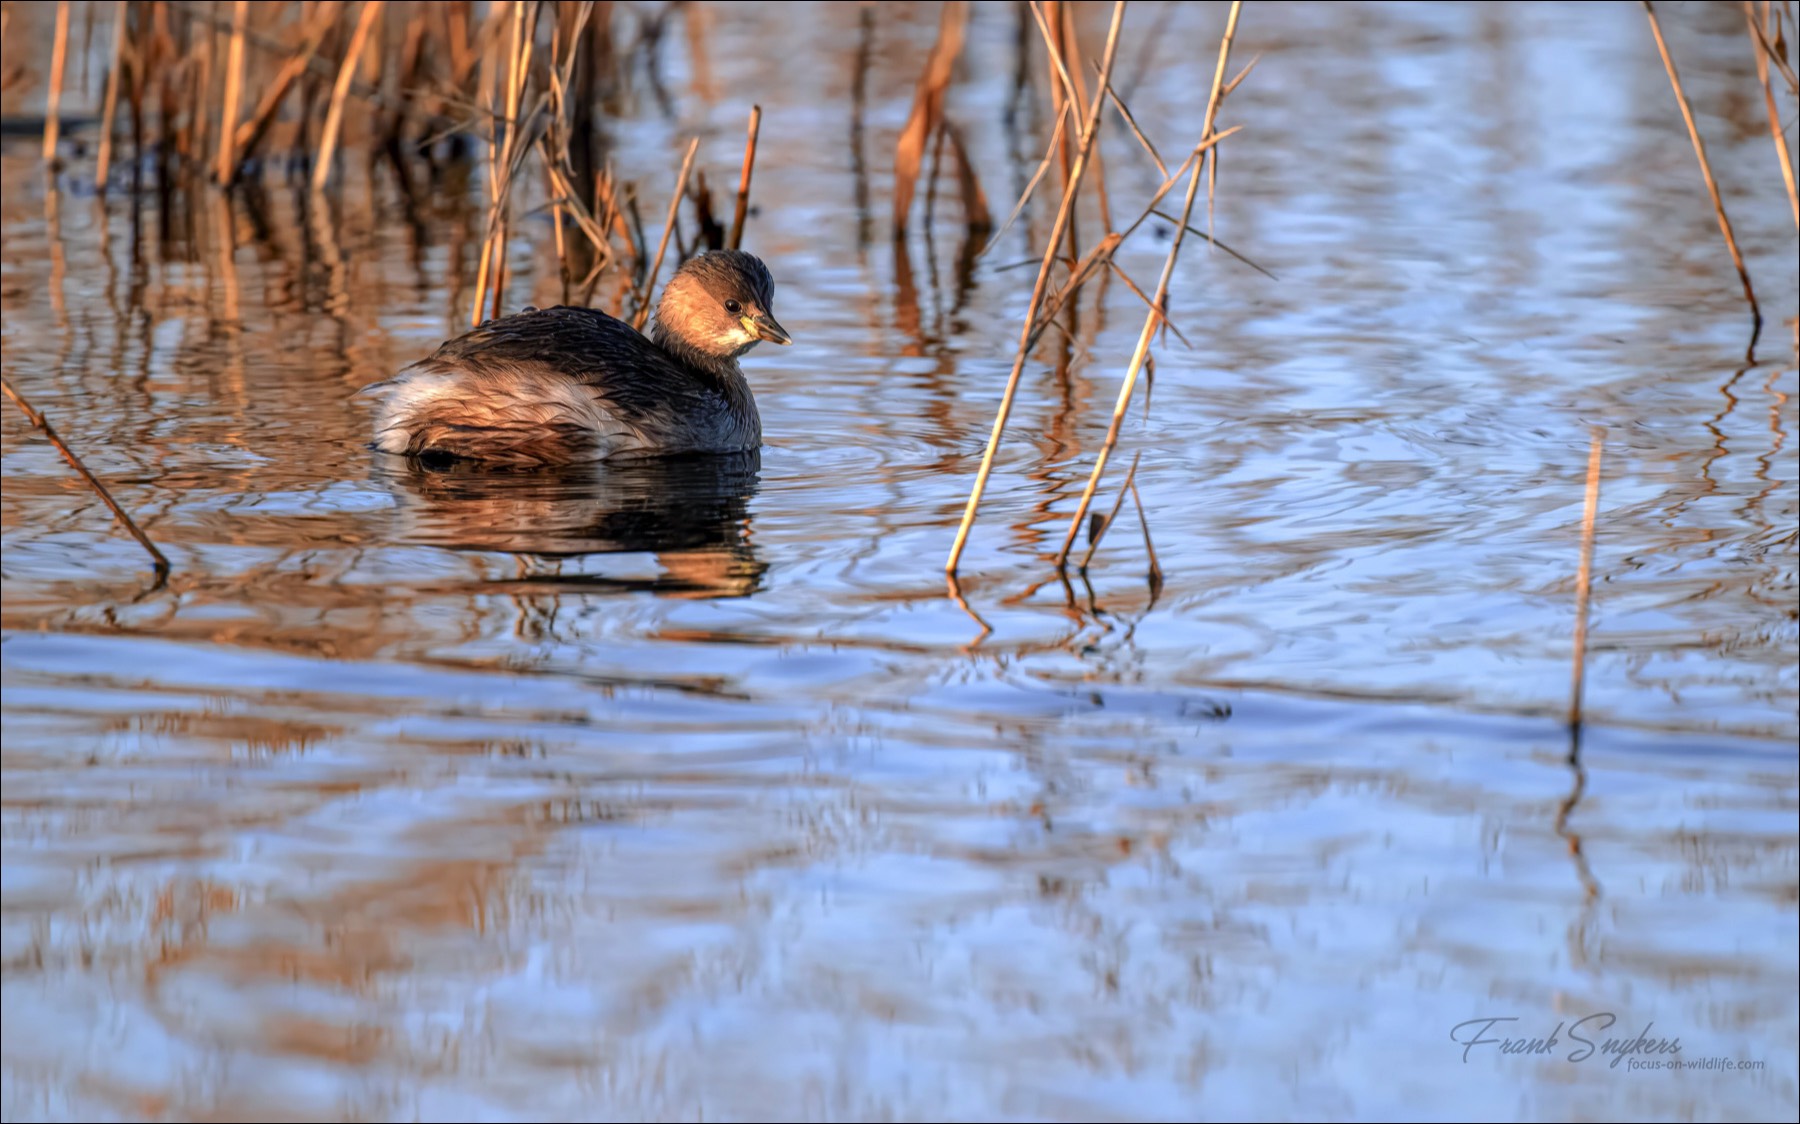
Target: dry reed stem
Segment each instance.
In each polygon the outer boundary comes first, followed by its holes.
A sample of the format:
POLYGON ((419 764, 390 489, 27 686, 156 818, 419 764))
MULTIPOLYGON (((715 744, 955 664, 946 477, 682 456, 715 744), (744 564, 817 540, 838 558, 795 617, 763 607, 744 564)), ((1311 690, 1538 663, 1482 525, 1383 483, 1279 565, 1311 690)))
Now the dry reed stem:
MULTIPOLYGON (((1165 179, 1138 217, 1122 231, 1110 233, 1071 269, 1071 278, 1045 303, 1029 346, 1035 345, 1043 330, 1051 324, 1063 305, 1101 264, 1107 266, 1119 275, 1131 291, 1157 315, 1162 325, 1172 332, 1187 346, 1191 347, 1191 342, 1136 284, 1113 260, 1118 248, 1151 215, 1173 219, 1156 209, 1158 203, 1175 186, 1193 161, 1227 137, 1241 130, 1244 126, 1235 126, 1231 129, 1214 133, 1194 149, 1178 168, 1173 176, 1165 179)), ((1189 225, 1189 233, 1206 237, 1189 225)))
POLYGON ((754 105, 751 110, 748 126, 746 147, 742 167, 733 220, 727 243, 728 248, 735 250, 740 248, 746 220, 752 173, 757 150, 762 112, 760 105, 754 105))
POLYGON ((1155 164, 1159 172, 1166 180, 1170 176, 1165 163, 1154 146, 1139 126, 1129 108, 1109 83, 1105 88, 1105 94, 1110 97, 1115 107, 1136 138, 1155 164))
POLYGON ((33 426, 43 433, 65 459, 93 489, 127 530, 151 556, 159 581, 167 577, 171 568, 168 560, 118 503, 54 429, 43 415, 32 407, 6 379, 0 377, 0 388, 21 410, 33 426))
POLYGON ((116 0, 110 57, 111 61, 105 89, 96 173, 96 190, 105 193, 111 165, 119 86, 124 59, 124 34, 128 11, 128 0, 116 0))
POLYGON ((1227 83, 1221 93, 1221 100, 1227 98, 1249 74, 1261 59, 1262 55, 1260 51, 1252 60, 1241 69, 1238 74, 1227 83))
POLYGON ((1577 615, 1574 638, 1571 698, 1568 719, 1570 726, 1577 726, 1581 723, 1585 669, 1596 518, 1605 432, 1597 425, 1593 430, 1587 471, 1581 555, 1577 580, 1577 615))
MULTIPOLYGON (((570 217, 587 237, 603 260, 612 256, 611 248, 608 244, 605 226, 580 200, 563 171, 548 153, 544 151, 543 156, 559 206, 567 210, 570 217)), ((544 145, 544 141, 540 140, 540 147, 544 145)))
MULTIPOLYGON (((512 11, 512 39, 505 53, 507 68, 504 111, 493 105, 493 84, 497 77, 497 67, 491 62, 483 67, 484 103, 489 105, 488 153, 489 212, 477 280, 476 299, 471 311, 472 324, 480 324, 484 307, 491 296, 491 317, 499 317, 505 289, 508 214, 511 187, 529 152, 529 145, 518 144, 522 128, 519 108, 529 76, 529 63, 535 40, 538 7, 523 0, 515 0, 510 9, 498 9, 500 17, 512 11), (504 146, 496 145, 501 124, 507 128, 504 146)), ((534 116, 545 103, 541 96, 532 111, 534 116)))
POLYGON ((651 310, 650 300, 671 235, 675 228, 680 204, 685 195, 690 173, 701 138, 696 136, 691 140, 686 152, 671 199, 662 235, 653 261, 643 280, 633 321, 633 327, 641 332, 648 320, 651 310))
POLYGON ((1120 487, 1113 506, 1102 522, 1091 533, 1088 547, 1078 566, 1079 571, 1085 573, 1103 538, 1122 508, 1125 499, 1134 487, 1135 475, 1141 459, 1141 449, 1135 455, 1124 482, 1120 487))
MULTIPOLYGON (((564 189, 568 182, 559 165, 572 167, 569 158, 568 90, 582 37, 594 5, 591 0, 573 6, 576 14, 572 21, 567 20, 569 5, 558 3, 553 24, 551 65, 548 69, 550 116, 550 128, 539 139, 538 145, 553 198, 551 204, 563 304, 569 303, 571 275, 564 229, 566 211, 572 215, 584 206, 575 191, 564 189)), ((597 244, 594 257, 599 261, 610 255, 597 244)), ((593 237, 584 226, 584 234, 593 242, 593 237)))
POLYGON ((1062 308, 1089 278, 1108 264, 1126 235, 1112 231, 1091 249, 1071 270, 1069 278, 1044 301, 1028 344, 1028 351, 1055 321, 1062 308))
POLYGON ((217 166, 215 174, 216 181, 222 185, 230 182, 235 164, 234 153, 244 66, 244 37, 248 14, 248 0, 235 0, 232 31, 228 56, 224 102, 221 118, 217 166))
POLYGON ((1749 275, 1738 246, 1689 103, 1682 88, 1674 61, 1669 51, 1651 0, 1643 0, 1643 6, 1699 162, 1718 222, 1753 314, 1752 348, 1760 335, 1762 317, 1749 275))
MULTIPOLYGON (((1228 255, 1273 280, 1280 280, 1272 272, 1213 236, 1188 224, 1187 232, 1206 241, 1209 245, 1223 251, 1228 255)), ((1155 215, 1172 223, 1179 221, 1176 217, 1165 212, 1157 211, 1155 215)), ((1214 136, 1221 138, 1239 130, 1243 126, 1235 126, 1231 129, 1214 136)))
POLYGON ((60 106, 66 61, 69 18, 69 0, 57 0, 52 61, 44 131, 43 158, 47 166, 54 167, 60 132, 60 106))
MULTIPOLYGON (((1766 52, 1768 58, 1780 72, 1793 95, 1800 96, 1800 78, 1778 49, 1776 43, 1771 43, 1767 38, 1762 28, 1753 24, 1753 33, 1766 52)), ((1776 31, 1779 39, 1780 33, 1780 16, 1788 14, 1783 11, 1778 14, 1776 20, 1776 31)), ((1765 6, 1773 12, 1773 0, 1765 0, 1765 6)))
MULTIPOLYGON (((1147 315, 1118 397, 1106 437, 1056 559, 1059 569, 1065 566, 1111 452, 1116 445, 1130 398, 1143 365, 1159 318, 1158 312, 1165 304, 1175 265, 1188 228, 1203 169, 1216 161, 1216 154, 1201 155, 1195 164, 1190 179, 1181 220, 1176 229, 1164 265, 1151 312, 1147 315)), ((1215 74, 1201 133, 1203 143, 1213 133, 1220 104, 1227 63, 1241 9, 1241 0, 1233 0, 1221 40, 1215 74)))
MULTIPOLYGON (((1073 86, 1077 116, 1085 116, 1088 110, 1088 92, 1084 84, 1074 79, 1082 71, 1080 42, 1074 19, 1075 3, 1059 3, 1062 21, 1063 60, 1059 60, 1059 65, 1065 64, 1073 86)), ((1103 147, 1097 147, 1092 154, 1092 179, 1101 222, 1101 230, 1112 229, 1104 152, 1103 147)), ((1072 255, 1078 250, 1078 244, 1072 235, 1068 244, 1072 255)), ((1103 101, 1104 97, 1097 86, 1094 97, 1103 101)))
POLYGON ((936 133, 943 115, 943 104, 956 60, 962 49, 968 9, 967 0, 948 0, 941 9, 939 31, 918 84, 909 118, 897 141, 893 209, 893 227, 895 238, 905 233, 927 144, 936 133))
POLYGON ((1051 137, 1044 156, 1020 196, 1009 216, 981 250, 979 256, 983 256, 992 251, 1021 213, 1052 164, 1060 145, 1070 114, 1066 106, 1056 117, 1051 137))
MULTIPOLYGON (((477 271, 475 295, 471 312, 471 326, 477 326, 481 323, 489 274, 490 262, 494 247, 491 228, 494 202, 498 199, 499 179, 499 143, 498 136, 500 108, 495 102, 496 65, 491 56, 487 38, 484 34, 479 49, 479 101, 486 109, 489 126, 486 137, 487 160, 485 166, 490 204, 490 222, 484 233, 477 271)), ((505 16, 505 8, 497 5, 491 11, 483 31, 505 16)))
MULTIPOLYGON (((1215 206, 1217 179, 1222 153, 1214 155, 1208 168, 1207 211, 1208 231, 1202 235, 1211 247, 1225 249, 1229 253, 1274 279, 1274 275, 1225 247, 1214 238, 1211 232, 1216 228, 1214 210, 1215 206)), ((1217 97, 1221 103, 1244 81, 1262 57, 1260 53, 1247 64, 1223 88, 1217 97)))
POLYGON ((530 61, 534 48, 538 9, 535 2, 515 0, 512 44, 510 49, 506 108, 508 124, 501 160, 501 177, 490 217, 490 239, 494 242, 490 259, 491 317, 498 318, 501 312, 506 277, 506 251, 510 198, 514 177, 527 152, 518 139, 524 127, 520 122, 520 107, 530 71, 530 61))
POLYGON ((333 89, 311 182, 313 192, 322 192, 329 181, 334 152, 341 127, 344 103, 362 55, 364 46, 383 6, 384 0, 365 0, 333 89))
POLYGON ((1163 577, 1163 572, 1153 545, 1145 511, 1134 479, 1129 479, 1128 484, 1139 520, 1150 568, 1148 574, 1153 584, 1160 587, 1163 577))
MULTIPOLYGON (((1743 9, 1749 26, 1757 68, 1759 86, 1764 98, 1770 128, 1796 228, 1800 230, 1800 193, 1797 193, 1795 173, 1785 135, 1780 122, 1780 115, 1772 92, 1769 62, 1772 55, 1765 35, 1761 34, 1757 24, 1752 0, 1743 0, 1743 9)), ((1765 20, 1774 13, 1772 5, 1765 5, 1765 20)))
MULTIPOLYGON (((1094 145, 1104 100, 1095 98, 1080 133, 1080 145, 1038 273, 1021 332, 1020 343, 958 531, 946 563, 946 571, 954 575, 971 530, 1016 393, 1029 352, 1039 308, 1044 299, 1051 270, 1064 236, 1089 154, 1094 145)), ((1123 0, 1116 0, 1106 43, 1101 73, 1102 87, 1109 80, 1116 57, 1119 36, 1125 5, 1123 0)))
POLYGON ((1109 256, 1107 264, 1111 271, 1121 279, 1131 293, 1137 297, 1148 309, 1157 316, 1162 326, 1173 332, 1184 347, 1192 349, 1192 343, 1173 321, 1168 318, 1166 311, 1157 307, 1149 295, 1145 294, 1130 275, 1109 256))
MULTIPOLYGON (((1045 42, 1051 65, 1051 85, 1053 112, 1060 114, 1066 109, 1073 118, 1080 119, 1081 99, 1077 96, 1075 84, 1066 64, 1064 48, 1064 35, 1067 25, 1062 16, 1062 0, 1048 0, 1042 5, 1036 0, 1030 0, 1027 6, 1031 12, 1045 42)), ((1073 266, 1079 253, 1076 216, 1072 210, 1066 217, 1065 241, 1068 246, 1068 260, 1073 266)), ((1065 187, 1069 181, 1073 166, 1073 153, 1070 147, 1070 139, 1065 132, 1059 151, 1065 187)))

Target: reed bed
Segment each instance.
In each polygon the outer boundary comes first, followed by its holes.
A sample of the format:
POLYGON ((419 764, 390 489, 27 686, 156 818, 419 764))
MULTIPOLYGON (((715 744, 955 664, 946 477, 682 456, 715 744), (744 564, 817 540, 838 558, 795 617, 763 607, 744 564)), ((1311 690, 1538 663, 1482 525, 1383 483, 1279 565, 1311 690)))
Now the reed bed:
MULTIPOLYGON (((444 158, 485 151, 485 218, 468 315, 472 324, 508 309, 508 248, 524 184, 543 185, 529 205, 549 212, 566 299, 592 300, 604 273, 618 270, 630 278, 614 310, 642 323, 657 270, 636 207, 652 190, 621 177, 605 159, 601 112, 627 112, 640 73, 660 105, 667 102, 655 55, 669 18, 687 19, 689 50, 702 52, 709 18, 702 4, 668 5, 656 10, 598 0, 506 0, 479 6, 468 0, 314 0, 304 3, 203 3, 196 0, 58 0, 42 153, 52 172, 80 175, 63 131, 63 97, 76 17, 105 32, 104 97, 91 172, 97 192, 118 189, 122 170, 137 191, 148 175, 160 189, 205 182, 229 193, 250 178, 295 175, 315 195, 330 197, 348 143, 372 159, 388 159, 406 186, 421 161, 435 177, 444 158), (636 38, 619 35, 614 25, 636 20, 636 38)), ((754 109, 729 232, 712 217, 703 167, 679 179, 658 248, 659 260, 673 243, 677 257, 744 240, 761 111, 754 109), (679 238, 684 199, 703 238, 679 238)), ((3 13, 9 34, 15 17, 9 5, 3 13)))

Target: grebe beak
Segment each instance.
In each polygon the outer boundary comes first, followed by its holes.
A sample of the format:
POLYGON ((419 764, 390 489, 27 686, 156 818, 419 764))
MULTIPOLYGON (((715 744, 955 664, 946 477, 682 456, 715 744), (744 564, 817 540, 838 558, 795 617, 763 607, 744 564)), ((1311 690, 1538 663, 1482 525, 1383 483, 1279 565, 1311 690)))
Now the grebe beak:
POLYGON ((792 341, 787 332, 770 316, 765 313, 760 313, 753 316, 742 317, 742 322, 747 331, 757 339, 784 346, 791 345, 792 341))

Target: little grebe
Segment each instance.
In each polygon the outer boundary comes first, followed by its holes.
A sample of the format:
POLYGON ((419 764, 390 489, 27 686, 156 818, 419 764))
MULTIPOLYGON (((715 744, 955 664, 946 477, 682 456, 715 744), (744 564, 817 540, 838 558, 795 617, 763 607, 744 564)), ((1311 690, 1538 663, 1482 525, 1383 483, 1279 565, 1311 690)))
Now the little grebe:
POLYGON ((460 459, 514 465, 550 465, 686 453, 722 453, 756 449, 761 441, 759 411, 736 360, 761 340, 787 346, 791 338, 772 316, 773 281, 763 262, 748 253, 725 249, 699 255, 683 265, 663 290, 649 338, 601 311, 565 306, 533 310, 485 322, 390 379, 359 392, 380 400, 374 446, 385 452, 442 460, 460 459))

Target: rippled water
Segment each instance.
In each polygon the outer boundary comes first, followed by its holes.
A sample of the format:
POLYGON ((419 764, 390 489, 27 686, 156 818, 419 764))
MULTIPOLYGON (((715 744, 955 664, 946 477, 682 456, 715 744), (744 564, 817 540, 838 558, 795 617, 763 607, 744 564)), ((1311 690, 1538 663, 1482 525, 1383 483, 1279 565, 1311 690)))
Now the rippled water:
MULTIPOLYGON (((1229 104, 1215 225, 1279 281, 1191 245, 1172 288, 1177 327, 1123 433, 1164 582, 1156 587, 1129 504, 1087 576, 1065 586, 1049 564, 1098 444, 1143 311, 1123 284, 1089 293, 1075 332, 1034 354, 955 600, 939 573, 1009 365, 1047 216, 1041 208, 976 260, 940 196, 934 235, 888 244, 889 158, 937 19, 934 7, 880 7, 860 159, 850 129, 857 6, 721 8, 711 30, 712 102, 696 95, 681 45, 667 48, 675 117, 647 105, 613 124, 616 163, 656 188, 693 130, 714 184, 731 179, 751 99, 766 111, 748 246, 771 262, 793 348, 748 359, 768 437, 759 459, 540 477, 426 473, 373 456, 354 389, 423 354, 463 322, 482 219, 477 177, 445 179, 411 207, 386 169, 351 155, 329 214, 274 176, 260 193, 94 198, 82 159, 49 191, 29 136, 3 152, 4 367, 171 557, 174 577, 154 587, 142 552, 9 403, 4 418, 4 1114, 11 1119, 1023 1119, 1542 1118, 1793 1119, 1800 1031, 1797 954, 1795 241, 1736 5, 1669 6, 1663 13, 1770 321, 1758 348, 1639 7, 1247 5, 1236 56, 1264 58, 1229 104), (1607 427, 1584 738, 1573 765, 1565 708, 1589 426, 1607 427), (1652 1071, 1569 1057, 1575 1020, 1609 1012, 1616 1036, 1678 1037, 1684 1061, 1761 1062, 1755 1070, 1652 1071), (1547 1059, 1457 1045, 1452 1027, 1496 1016, 1563 1044, 1547 1059)), ((1043 110, 1010 102, 1015 12, 979 5, 951 108, 1003 213, 1043 149, 1043 110)), ((1136 115, 1167 153, 1193 142, 1223 9, 1134 5, 1122 54, 1136 115)), ((547 221, 518 223, 512 304, 559 300, 547 221)), ((1159 176, 1126 135, 1104 148, 1114 213, 1134 211, 1159 176)), ((1166 228, 1120 255, 1140 285, 1154 282, 1166 228)))

